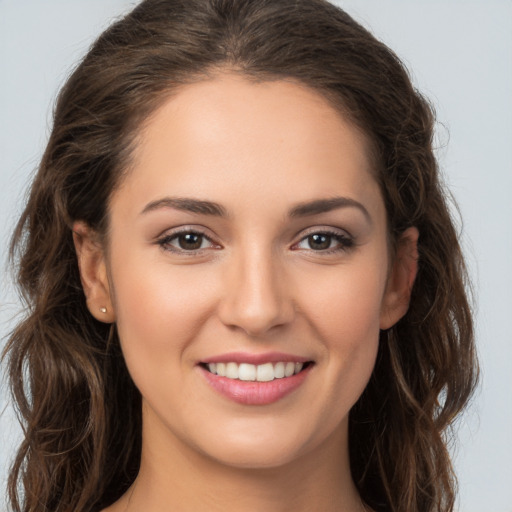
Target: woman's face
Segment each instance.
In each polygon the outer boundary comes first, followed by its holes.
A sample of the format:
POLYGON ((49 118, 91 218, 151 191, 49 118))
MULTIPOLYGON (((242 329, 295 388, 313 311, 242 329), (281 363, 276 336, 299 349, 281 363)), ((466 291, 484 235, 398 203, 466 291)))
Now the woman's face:
POLYGON ((373 173, 366 139, 319 94, 295 83, 283 81, 256 83, 227 74, 182 88, 149 119, 138 142, 132 167, 111 201, 108 256, 105 260, 110 297, 109 314, 116 323, 128 369, 143 398, 144 440, 156 452, 188 449, 229 465, 240 467, 272 467, 292 461, 316 449, 332 454, 346 445, 348 414, 369 380, 376 357, 380 328, 390 327, 406 310, 394 307, 398 291, 389 256, 384 203, 373 173))

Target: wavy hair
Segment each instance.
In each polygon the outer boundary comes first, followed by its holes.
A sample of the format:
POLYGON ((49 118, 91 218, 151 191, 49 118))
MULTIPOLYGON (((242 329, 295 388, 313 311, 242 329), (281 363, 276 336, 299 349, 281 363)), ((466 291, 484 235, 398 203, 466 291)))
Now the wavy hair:
POLYGON ((61 90, 55 107, 53 128, 25 208, 14 233, 10 252, 27 313, 9 337, 4 356, 8 361, 11 387, 25 435, 12 467, 8 486, 11 505, 15 512, 60 512, 100 510, 117 500, 133 482, 139 468, 141 444, 141 398, 124 364, 115 329, 93 319, 86 306, 72 239, 72 223, 78 219, 108 237, 108 200, 128 170, 139 127, 177 87, 206 78, 217 70, 228 69, 254 80, 294 79, 324 95, 372 140, 376 177, 386 204, 390 239, 396 242, 408 226, 419 228, 419 268, 408 313, 392 328, 382 333, 376 366, 367 388, 351 412, 349 432, 352 475, 364 501, 376 511, 409 512, 452 512, 457 488, 447 448, 451 424, 471 396, 477 377, 471 309, 468 301, 466 272, 456 229, 450 213, 432 147, 435 118, 430 104, 415 90, 405 68, 393 52, 340 9, 323 0, 143 0, 133 11, 107 29, 97 40, 61 90))

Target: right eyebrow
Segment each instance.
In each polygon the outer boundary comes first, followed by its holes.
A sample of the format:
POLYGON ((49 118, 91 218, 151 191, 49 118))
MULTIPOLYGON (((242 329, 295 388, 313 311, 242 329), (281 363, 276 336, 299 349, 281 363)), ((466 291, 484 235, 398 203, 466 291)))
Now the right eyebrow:
POLYGON ((178 210, 205 215, 224 217, 224 218, 228 216, 224 207, 217 203, 209 201, 190 198, 170 197, 165 197, 148 203, 140 213, 143 214, 162 208, 172 208, 178 210))

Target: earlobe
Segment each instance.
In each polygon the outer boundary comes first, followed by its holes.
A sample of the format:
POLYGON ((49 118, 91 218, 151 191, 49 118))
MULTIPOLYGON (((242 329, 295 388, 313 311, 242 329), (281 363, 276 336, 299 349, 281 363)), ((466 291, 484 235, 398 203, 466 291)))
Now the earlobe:
POLYGON ((388 278, 381 309, 380 328, 384 330, 391 327, 405 315, 409 307, 410 297, 418 269, 418 251, 417 246, 419 235, 417 228, 411 227, 404 231, 398 242, 395 257, 388 278))
POLYGON ((111 296, 104 251, 102 245, 99 241, 96 232, 89 227, 85 222, 78 221, 73 224, 73 238, 79 269, 81 281, 89 311, 97 320, 107 323, 111 323, 115 321, 115 316, 111 296))

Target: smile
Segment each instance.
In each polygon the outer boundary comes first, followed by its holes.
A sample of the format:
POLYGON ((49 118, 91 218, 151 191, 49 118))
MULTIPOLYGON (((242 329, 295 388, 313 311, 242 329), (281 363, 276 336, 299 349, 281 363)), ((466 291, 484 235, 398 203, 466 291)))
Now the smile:
POLYGON ((298 357, 294 358, 277 354, 269 355, 251 356, 245 355, 228 357, 222 356, 215 361, 202 362, 197 366, 207 383, 214 391, 230 401, 245 405, 269 405, 279 401, 301 387, 315 365, 313 361, 298 357), (238 363, 232 359, 239 359, 238 363), (247 363, 248 359, 253 361, 247 363))
POLYGON ((216 363, 210 363, 206 366, 210 373, 223 377, 243 381, 269 382, 275 379, 287 378, 299 373, 304 368, 304 363, 300 362, 280 362, 272 363, 270 362, 258 365, 246 363, 239 364, 235 362, 220 362, 216 363))

